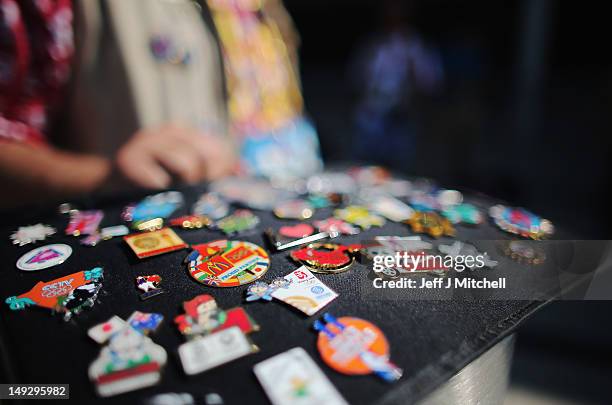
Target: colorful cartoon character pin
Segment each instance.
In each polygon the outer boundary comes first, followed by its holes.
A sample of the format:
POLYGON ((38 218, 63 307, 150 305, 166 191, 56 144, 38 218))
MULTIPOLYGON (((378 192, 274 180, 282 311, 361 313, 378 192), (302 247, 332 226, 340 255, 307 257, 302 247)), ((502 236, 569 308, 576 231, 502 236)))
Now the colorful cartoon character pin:
POLYGON ((38 223, 40 224, 22 227, 19 227, 18 230, 12 233, 10 238, 11 238, 13 244, 18 244, 19 246, 23 246, 30 243, 36 243, 34 242, 45 240, 49 236, 56 234, 56 229, 50 226, 38 223))
POLYGON ((186 375, 192 375, 202 372, 259 350, 256 346, 252 344, 245 335, 257 331, 259 327, 243 308, 238 307, 227 310, 221 310, 212 296, 206 294, 197 296, 183 304, 185 314, 177 316, 175 320, 179 330, 189 341, 178 347, 179 357, 186 375))
POLYGON ((554 232, 554 227, 551 222, 521 208, 513 208, 502 205, 496 205, 490 208, 489 213, 496 225, 501 229, 507 232, 536 240, 543 239, 551 236, 554 232))
POLYGON ((152 298, 165 292, 165 290, 161 289, 160 286, 162 279, 159 275, 156 274, 154 275, 138 276, 136 279, 136 285, 138 289, 139 289, 145 292, 139 296, 141 300, 146 300, 152 298))
POLYGON ((373 324, 362 319, 350 317, 336 318, 329 314, 323 314, 323 321, 318 320, 314 322, 314 329, 318 332, 317 347, 322 359, 328 366, 341 373, 349 375, 365 375, 373 373, 387 382, 394 382, 401 378, 403 371, 389 360, 389 344, 381 330, 373 324))
POLYGON ((217 332, 231 327, 236 326, 245 334, 258 331, 259 327, 243 308, 237 307, 227 310, 223 310, 218 307, 216 301, 211 295, 203 294, 183 303, 185 313, 176 317, 174 320, 178 327, 179 331, 189 339, 203 336, 217 332))

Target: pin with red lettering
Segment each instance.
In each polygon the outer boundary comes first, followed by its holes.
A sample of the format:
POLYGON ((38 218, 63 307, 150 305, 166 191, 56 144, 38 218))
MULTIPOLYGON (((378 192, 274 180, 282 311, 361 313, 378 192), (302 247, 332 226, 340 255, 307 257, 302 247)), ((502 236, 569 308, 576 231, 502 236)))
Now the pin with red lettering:
POLYGON ((35 242, 44 240, 48 237, 53 235, 56 233, 56 229, 50 226, 39 223, 39 224, 28 226, 23 227, 19 227, 18 230, 12 233, 10 238, 11 238, 13 244, 18 244, 19 246, 23 246, 30 243, 35 243, 35 242))
POLYGON ((234 287, 254 282, 266 273, 270 265, 269 255, 263 248, 250 242, 242 241, 219 240, 192 246, 193 250, 185 259, 190 275, 197 281, 208 286, 221 287, 234 287))
POLYGON ((145 292, 139 296, 141 300, 146 300, 154 297, 164 293, 166 291, 159 287, 163 279, 159 275, 155 274, 156 275, 152 275, 138 276, 136 279, 136 285, 138 289, 139 289, 145 292))
POLYGON ((326 312, 323 316, 323 321, 318 320, 314 322, 314 329, 318 332, 317 347, 324 362, 330 367, 343 374, 352 375, 361 375, 374 374, 388 383, 399 380, 404 371, 390 361, 390 354, 389 343, 380 329, 373 324, 365 320, 351 317, 344 317, 336 318, 326 312))
POLYGON ((249 302, 262 299, 266 301, 271 301, 273 297, 299 310, 308 316, 313 315, 329 304, 333 300, 339 295, 322 282, 304 266, 303 266, 283 277, 274 279, 270 284, 259 282, 250 285, 247 291, 247 296, 246 301, 249 302))

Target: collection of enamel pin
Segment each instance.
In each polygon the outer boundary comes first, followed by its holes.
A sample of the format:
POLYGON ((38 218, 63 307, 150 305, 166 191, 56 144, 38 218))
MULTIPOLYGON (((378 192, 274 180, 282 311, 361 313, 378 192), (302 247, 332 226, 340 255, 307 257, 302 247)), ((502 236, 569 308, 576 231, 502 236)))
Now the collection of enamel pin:
MULTIPOLYGON (((203 286, 222 288, 248 285, 245 290, 245 303, 281 301, 310 318, 340 296, 319 278, 348 271, 356 261, 383 252, 411 251, 425 254, 434 246, 417 236, 405 237, 392 236, 376 237, 373 244, 343 244, 332 240, 384 225, 387 220, 407 224, 416 234, 426 234, 433 238, 454 237, 457 224, 477 226, 486 220, 479 208, 464 201, 461 192, 434 188, 430 183, 394 179, 383 168, 368 166, 341 172, 319 174, 306 181, 280 187, 256 180, 230 178, 213 184, 210 191, 199 198, 188 215, 171 217, 184 203, 182 193, 170 191, 151 196, 124 209, 120 217, 128 224, 100 228, 105 213, 99 210, 79 211, 64 203, 59 211, 70 218, 64 234, 80 238, 81 245, 92 246, 120 236, 139 260, 189 248, 184 261, 188 275, 203 286), (271 263, 270 254, 262 247, 244 240, 233 240, 236 236, 254 233, 261 220, 249 209, 272 210, 276 217, 295 221, 263 232, 273 253, 278 254, 289 251, 288 257, 300 267, 283 276, 266 279, 271 263), (192 230, 203 228, 224 232, 227 238, 189 245, 173 229, 192 230), (333 217, 306 222, 320 208, 332 208, 333 217), (232 209, 230 203, 249 208, 232 209)), ((88 336, 103 347, 88 370, 98 395, 105 397, 153 385, 161 381, 163 368, 167 361, 167 351, 149 337, 158 329, 164 318, 162 314, 135 312, 126 320, 116 316, 88 330, 88 336)), ((183 303, 183 313, 174 318, 174 324, 187 341, 178 347, 178 357, 186 375, 198 374, 259 350, 247 336, 259 330, 257 322, 241 307, 221 310, 215 301, 213 289, 202 289, 203 293, 183 303)), ((311 325, 318 335, 316 345, 324 363, 337 372, 350 375, 372 374, 389 383, 400 379, 403 371, 390 360, 390 346, 382 331, 371 322, 351 316, 336 316, 326 313, 311 325)), ((342 404, 347 403, 303 348, 295 348, 257 364, 253 371, 274 404, 290 404, 304 398, 325 398, 327 403, 342 404)), ((59 313, 67 320, 94 306, 103 287, 104 271, 100 266, 38 283, 29 291, 4 300, 11 310, 21 310, 31 306, 45 307, 59 313)), ((508 233, 535 240, 553 235, 553 224, 521 208, 496 205, 488 209, 492 222, 508 233)), ((22 271, 37 271, 63 264, 74 250, 66 244, 56 243, 34 248, 19 258, 16 265, 22 271)), ((545 254, 517 239, 506 243, 501 251, 509 257, 522 263, 539 264, 545 260, 545 254)), ((37 243, 57 233, 55 228, 41 224, 18 228, 11 236, 12 242, 20 246, 37 243)), ((133 282, 141 300, 155 299, 166 292, 160 274, 141 274, 133 282)), ((456 240, 453 244, 437 246, 441 253, 452 256, 478 253, 475 246, 456 240)), ((416 273, 443 274, 447 268, 414 268, 416 273)), ((407 269, 387 269, 380 275, 394 277, 407 269)), ((498 263, 485 256, 485 266, 494 267, 498 263)))

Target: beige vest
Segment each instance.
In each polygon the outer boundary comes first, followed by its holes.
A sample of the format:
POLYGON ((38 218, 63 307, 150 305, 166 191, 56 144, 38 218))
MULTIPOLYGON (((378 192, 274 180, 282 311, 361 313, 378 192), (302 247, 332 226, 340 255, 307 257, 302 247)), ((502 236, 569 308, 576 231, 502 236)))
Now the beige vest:
POLYGON ((72 149, 103 154, 110 156, 138 129, 158 126, 165 123, 177 123, 220 134, 227 134, 227 116, 223 89, 222 70, 215 38, 190 0, 102 0, 104 4, 94 0, 77 0, 75 5, 77 56, 69 119, 69 130, 64 135, 64 143, 72 149), (155 59, 150 49, 150 37, 161 34, 188 48, 191 56, 189 64, 177 65, 155 59), (106 12, 101 12, 104 5, 106 12))

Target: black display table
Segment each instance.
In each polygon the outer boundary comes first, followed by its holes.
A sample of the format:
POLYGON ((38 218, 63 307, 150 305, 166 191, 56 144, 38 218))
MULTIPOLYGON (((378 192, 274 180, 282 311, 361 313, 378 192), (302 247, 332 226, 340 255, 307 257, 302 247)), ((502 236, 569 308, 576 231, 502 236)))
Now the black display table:
MULTIPOLYGON (((87 329, 116 315, 125 319, 135 310, 161 313, 167 318, 152 339, 167 350, 168 360, 160 385, 112 397, 112 403, 138 403, 154 394, 164 392, 219 393, 227 404, 269 403, 252 370, 253 365, 269 357, 299 345, 308 352, 346 399, 353 404, 413 402, 429 393, 462 368, 516 329, 520 322, 555 295, 590 275, 573 274, 569 281, 536 299, 536 292, 522 295, 544 270, 517 264, 497 251, 488 251, 501 264, 493 270, 480 270, 470 275, 481 277, 507 276, 508 288, 498 300, 489 293, 450 297, 436 292, 425 294, 421 291, 372 292, 371 265, 356 264, 350 271, 335 275, 319 275, 320 279, 340 294, 325 310, 339 316, 355 316, 372 321, 386 334, 391 346, 391 360, 404 369, 404 377, 395 384, 384 383, 374 376, 352 377, 336 373, 322 362, 315 347, 316 335, 312 328, 315 317, 307 318, 281 303, 244 303, 245 286, 226 289, 212 288, 196 283, 189 275, 183 262, 186 250, 141 260, 137 259, 120 237, 104 242, 95 247, 81 246, 76 238, 62 235, 68 219, 48 209, 3 216, 4 224, 0 231, 0 255, 3 265, 0 274, 0 299, 28 291, 39 280, 45 281, 98 266, 104 267, 105 274, 103 292, 94 308, 84 312, 68 323, 40 308, 12 311, 2 302, 0 329, 0 346, 7 382, 32 383, 69 383, 71 401, 82 404, 103 401, 95 396, 94 389, 87 376, 88 365, 97 357, 101 347, 86 336, 87 329), (182 302, 202 293, 212 294, 222 309, 243 305, 262 328, 250 336, 261 351, 193 377, 185 376, 178 360, 177 347, 185 341, 171 320, 182 311, 182 302), (46 223, 58 228, 58 234, 36 246, 47 243, 67 243, 74 249, 73 255, 62 265, 37 272, 23 272, 16 269, 15 261, 34 246, 12 246, 8 236, 19 226, 37 223, 46 223), (167 294, 142 302, 134 283, 135 277, 144 274, 160 274, 167 294)), ((141 195, 120 200, 94 200, 81 203, 80 208, 100 208, 106 213, 102 226, 121 224, 119 212, 128 202, 137 201, 141 195)), ((477 228, 458 226, 457 240, 497 240, 511 237, 486 222, 477 228)), ((412 235, 407 225, 388 222, 383 228, 375 228, 356 236, 337 238, 338 242, 358 242, 376 235, 412 235)), ((256 211, 262 222, 255 233, 238 237, 264 246, 263 229, 293 222, 275 218, 270 212, 256 211)), ((271 267, 264 280, 287 274, 298 266, 288 258, 288 252, 271 253, 271 267)), ((180 230, 176 232, 188 243, 198 243, 225 238, 222 233, 209 230, 180 230)), ((184 213, 202 191, 202 187, 185 190, 186 206, 176 214, 184 213)), ((481 196, 467 196, 467 200, 486 211, 493 201, 481 196)), ((317 210, 314 219, 330 217, 331 209, 317 210)))

